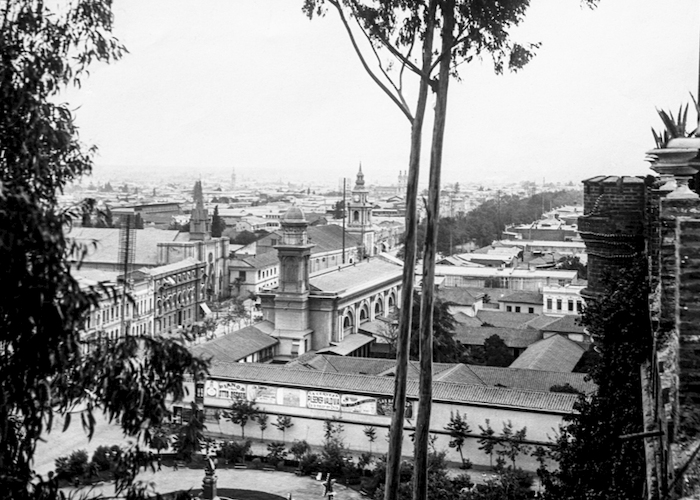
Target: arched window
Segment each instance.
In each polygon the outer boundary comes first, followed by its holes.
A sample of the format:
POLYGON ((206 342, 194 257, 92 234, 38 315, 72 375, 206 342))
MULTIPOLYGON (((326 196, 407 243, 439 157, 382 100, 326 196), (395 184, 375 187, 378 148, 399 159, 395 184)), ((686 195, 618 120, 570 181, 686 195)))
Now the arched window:
POLYGON ((383 314, 383 305, 381 297, 380 297, 376 299, 374 306, 374 311, 375 317, 380 316, 383 314))
POLYGON ((353 222, 359 222, 360 216, 359 211, 353 211, 353 222))

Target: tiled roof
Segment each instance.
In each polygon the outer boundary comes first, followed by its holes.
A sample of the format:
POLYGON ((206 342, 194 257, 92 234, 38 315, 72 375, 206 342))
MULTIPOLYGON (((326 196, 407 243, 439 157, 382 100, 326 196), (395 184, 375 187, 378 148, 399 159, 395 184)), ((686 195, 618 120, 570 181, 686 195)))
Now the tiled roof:
MULTIPOLYGON (((120 228, 99 228, 73 227, 66 237, 88 244, 89 251, 83 260, 88 263, 118 263, 119 234, 120 228), (92 246, 93 240, 97 245, 92 246)), ((179 232, 150 228, 135 231, 134 266, 155 266, 158 258, 158 243, 171 242, 175 241, 179 232)))
POLYGON ((536 317, 538 315, 525 313, 518 313, 499 311, 484 310, 477 311, 477 318, 486 323, 494 327, 515 328, 525 328, 527 322, 536 317))
POLYGON ((475 317, 471 317, 462 312, 459 312, 455 314, 454 313, 453 317, 455 321, 463 325, 471 327, 479 327, 483 324, 479 319, 475 317))
POLYGON ((267 252, 251 257, 245 257, 241 258, 242 261, 248 264, 253 268, 257 269, 261 269, 272 265, 279 264, 279 260, 278 255, 276 251, 267 252))
POLYGON ((485 385, 497 386, 532 390, 547 391, 554 385, 560 385, 569 384, 576 389, 586 394, 591 393, 595 390, 595 383, 586 380, 586 373, 574 373, 556 372, 508 367, 496 367, 473 365, 469 365, 473 372, 481 379, 485 385))
POLYGON ((526 323, 526 327, 531 329, 544 330, 546 326, 558 320, 560 318, 555 317, 542 315, 535 318, 531 320, 526 323))
POLYGON ((541 331, 532 329, 521 329, 490 327, 472 327, 460 324, 456 324, 454 330, 454 339, 464 345, 483 345, 486 339, 494 335, 498 335, 509 348, 524 348, 541 339, 543 335, 541 331))
POLYGON ((334 293, 352 292, 358 289, 369 289, 373 286, 392 279, 400 280, 402 273, 402 268, 398 266, 379 259, 373 259, 369 261, 365 261, 349 266, 327 272, 317 274, 310 278, 310 284, 313 289, 323 292, 334 293))
POLYGON ((349 373, 369 375, 378 375, 395 366, 395 360, 391 359, 350 357, 336 356, 327 356, 316 354, 307 359, 302 360, 301 356, 287 365, 290 368, 303 367, 320 371, 339 373, 349 373))
MULTIPOLYGON (((252 363, 225 363, 214 361, 210 368, 210 376, 214 378, 237 381, 245 383, 260 383, 290 387, 309 388, 359 394, 392 397, 394 389, 394 378, 389 377, 332 373, 290 368, 283 366, 252 363)), ((571 413, 578 396, 571 394, 536 391, 434 381, 433 386, 433 401, 455 402, 479 405, 527 409, 558 413, 571 413)), ((419 394, 419 380, 409 380, 407 384, 407 398, 417 399, 419 394)))
POLYGON ((479 299, 483 298, 483 294, 473 293, 466 289, 467 288, 442 286, 437 289, 437 295, 441 300, 459 305, 472 305, 479 299))
POLYGON ((582 325, 578 324, 580 319, 578 316, 564 316, 542 328, 542 331, 560 333, 585 333, 585 329, 582 325))
POLYGON ((213 358, 218 362, 230 362, 234 363, 250 355, 263 349, 277 344, 277 340, 260 330, 255 326, 249 326, 242 329, 193 347, 190 349, 193 354, 205 358, 213 358))
MULTIPOLYGON (((312 255, 316 253, 320 253, 338 250, 342 250, 343 240, 343 227, 333 224, 327 224, 329 225, 309 226, 307 230, 307 234, 309 243, 315 245, 311 250, 312 255)), ((345 239, 345 249, 357 246, 360 243, 358 238, 346 232, 345 239)))
POLYGON ((510 366, 513 368, 518 368, 559 372, 571 372, 579 361, 585 351, 583 347, 563 336, 557 335, 539 341, 531 345, 517 358, 513 362, 510 366))
POLYGON ((502 297, 497 300, 500 302, 512 302, 532 304, 543 306, 543 296, 541 293, 534 291, 516 291, 502 297))
POLYGON ((434 380, 439 381, 466 384, 475 384, 480 385, 484 383, 475 373, 469 365, 463 364, 456 364, 448 369, 434 375, 434 380))

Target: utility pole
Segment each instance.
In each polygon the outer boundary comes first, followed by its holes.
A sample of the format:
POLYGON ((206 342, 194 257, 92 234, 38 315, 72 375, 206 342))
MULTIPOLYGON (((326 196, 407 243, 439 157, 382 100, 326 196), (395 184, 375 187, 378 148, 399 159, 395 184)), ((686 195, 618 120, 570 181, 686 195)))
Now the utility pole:
POLYGON ((345 250, 346 244, 345 240, 346 218, 346 179, 347 178, 343 177, 343 189, 342 208, 341 206, 342 214, 342 264, 345 264, 346 261, 345 256, 345 250))

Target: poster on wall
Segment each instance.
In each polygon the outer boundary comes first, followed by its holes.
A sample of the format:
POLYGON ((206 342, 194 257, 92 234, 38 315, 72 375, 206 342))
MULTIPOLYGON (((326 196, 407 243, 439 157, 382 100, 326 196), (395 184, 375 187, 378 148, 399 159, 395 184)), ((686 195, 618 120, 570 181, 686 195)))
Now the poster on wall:
POLYGON ((246 385, 232 382, 218 382, 216 386, 208 387, 206 389, 206 394, 211 397, 215 397, 221 399, 230 399, 241 398, 246 399, 246 394, 247 392, 246 385), (212 387, 216 387, 218 391, 216 395, 213 395, 213 391, 212 387))
POLYGON ((355 395, 343 394, 340 401, 341 411, 347 412, 367 414, 373 415, 377 414, 377 399, 372 397, 355 395))
MULTIPOLYGON (((377 398, 376 403, 377 415, 391 416, 393 411, 393 398, 377 398)), ((413 419, 413 401, 406 401, 404 419, 413 419)))
POLYGON ((269 386, 259 385, 250 385, 248 388, 248 399, 257 403, 273 404, 277 404, 277 398, 278 388, 269 386))
POLYGON ((283 405, 297 407, 301 407, 302 397, 302 391, 297 389, 292 389, 282 388, 283 398, 283 405))
POLYGON ((330 410, 340 410, 340 394, 335 393, 316 391, 308 391, 307 396, 307 408, 330 410))

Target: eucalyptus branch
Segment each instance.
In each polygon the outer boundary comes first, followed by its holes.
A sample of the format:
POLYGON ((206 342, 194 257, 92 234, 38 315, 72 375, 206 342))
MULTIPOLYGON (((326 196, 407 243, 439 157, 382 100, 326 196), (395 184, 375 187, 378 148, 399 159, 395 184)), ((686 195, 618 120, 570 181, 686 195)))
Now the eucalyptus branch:
POLYGON ((391 91, 377 76, 369 67, 361 51, 360 50, 340 4, 337 0, 330 0, 329 3, 335 7, 339 14, 341 21, 347 32, 354 49, 363 67, 367 73, 372 79, 385 93, 399 108, 406 117, 412 123, 414 119, 409 108, 402 103, 400 99, 395 96, 391 91))
MULTIPOLYGON (((397 97, 408 110, 409 107, 404 98, 401 90, 399 89, 402 87, 397 87, 393 80, 383 68, 381 59, 372 42, 371 38, 367 32, 362 26, 359 20, 358 16, 353 16, 355 19, 359 29, 363 34, 367 40, 377 60, 378 67, 388 82, 389 82, 396 92, 397 97)), ((404 66, 402 64, 402 71, 404 66)))
MULTIPOLYGON (((403 89, 403 74, 406 67, 406 64, 402 63, 401 68, 399 74, 399 89, 403 89)), ((407 58, 410 58, 413 49, 415 45, 415 36, 413 36, 411 40, 407 54, 407 58)), ((700 121, 700 113, 699 116, 699 123, 700 121)))

